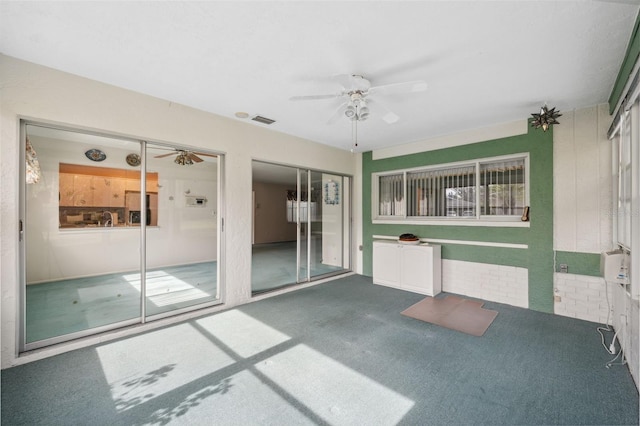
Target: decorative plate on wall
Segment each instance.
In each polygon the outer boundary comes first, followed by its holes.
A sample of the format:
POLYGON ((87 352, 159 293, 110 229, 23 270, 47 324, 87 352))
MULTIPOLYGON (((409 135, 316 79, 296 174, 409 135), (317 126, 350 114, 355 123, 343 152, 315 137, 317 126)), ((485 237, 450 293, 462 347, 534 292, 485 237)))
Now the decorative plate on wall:
POLYGON ((127 164, 133 167, 139 166, 141 164, 141 160, 139 155, 134 153, 127 155, 126 160, 127 164))
POLYGON ((86 150, 85 154, 87 158, 93 161, 98 161, 96 162, 102 161, 106 159, 106 154, 102 151, 98 149, 91 149, 87 151, 86 150))

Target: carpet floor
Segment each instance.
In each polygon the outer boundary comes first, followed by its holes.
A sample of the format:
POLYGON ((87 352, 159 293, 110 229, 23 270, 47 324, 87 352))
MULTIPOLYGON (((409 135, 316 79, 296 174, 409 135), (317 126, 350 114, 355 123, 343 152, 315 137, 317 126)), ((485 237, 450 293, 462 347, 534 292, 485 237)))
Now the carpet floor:
POLYGON ((603 349, 594 323, 488 302, 483 306, 500 312, 483 337, 475 337, 403 316, 399 313, 425 296, 371 284, 371 278, 354 275, 133 336, 70 352, 1 371, 1 424, 56 425, 252 425, 329 424, 340 425, 617 424, 638 424, 638 393, 626 366, 604 367, 611 357, 603 349))

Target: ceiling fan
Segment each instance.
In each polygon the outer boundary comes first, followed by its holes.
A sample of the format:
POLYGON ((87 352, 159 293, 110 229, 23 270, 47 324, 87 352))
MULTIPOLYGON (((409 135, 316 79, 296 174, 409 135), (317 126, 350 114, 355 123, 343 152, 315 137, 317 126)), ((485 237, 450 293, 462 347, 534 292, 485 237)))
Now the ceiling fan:
POLYGON ((174 160, 175 163, 181 165, 192 165, 195 163, 199 163, 205 161, 198 156, 216 157, 218 155, 199 152, 195 152, 187 150, 175 149, 174 152, 158 155, 153 158, 164 158, 172 155, 176 155, 176 158, 174 160))
POLYGON ((345 101, 341 104, 328 121, 329 125, 343 116, 352 121, 365 121, 369 116, 370 112, 368 104, 373 103, 383 110, 382 120, 389 124, 393 124, 399 120, 399 116, 394 113, 377 101, 374 101, 368 96, 376 94, 389 94, 412 93, 421 92, 427 90, 427 84, 421 80, 411 81, 375 86, 371 86, 371 83, 364 76, 356 74, 337 75, 333 79, 341 85, 342 89, 339 93, 314 95, 294 96, 290 98, 291 101, 312 100, 318 100, 344 97, 345 101))

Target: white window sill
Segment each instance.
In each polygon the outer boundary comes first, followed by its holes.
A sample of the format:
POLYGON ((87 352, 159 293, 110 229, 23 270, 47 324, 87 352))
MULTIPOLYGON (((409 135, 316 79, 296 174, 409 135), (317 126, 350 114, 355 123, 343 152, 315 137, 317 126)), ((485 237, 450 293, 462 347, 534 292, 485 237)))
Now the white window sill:
POLYGON ((523 228, 530 228, 530 222, 510 219, 495 219, 491 220, 470 218, 466 219, 444 219, 376 219, 372 220, 372 224, 387 224, 410 225, 426 225, 449 226, 460 226, 483 227, 500 227, 523 228))

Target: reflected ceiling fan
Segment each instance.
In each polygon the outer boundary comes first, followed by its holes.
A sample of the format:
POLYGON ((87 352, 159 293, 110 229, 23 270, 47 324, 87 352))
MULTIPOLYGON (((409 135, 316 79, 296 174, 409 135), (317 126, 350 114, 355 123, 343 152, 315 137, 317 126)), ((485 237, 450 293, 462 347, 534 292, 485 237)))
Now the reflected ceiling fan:
POLYGON ((352 121, 363 121, 367 119, 370 113, 369 104, 374 104, 383 111, 382 120, 389 124, 393 124, 399 120, 399 116, 385 107, 377 100, 372 100, 369 96, 377 94, 396 94, 421 92, 427 90, 427 83, 421 80, 403 82, 377 86, 371 86, 371 83, 364 76, 356 74, 346 74, 333 77, 334 80, 341 85, 342 89, 340 92, 329 94, 294 96, 290 98, 291 101, 312 100, 317 100, 337 98, 344 98, 344 101, 329 119, 328 124, 333 123, 343 116, 352 121))
POLYGON ((172 155, 176 155, 174 162, 180 165, 192 165, 195 163, 199 163, 205 161, 198 156, 217 157, 217 155, 213 154, 198 152, 187 150, 180 149, 176 149, 172 152, 155 156, 154 158, 164 158, 172 155))

